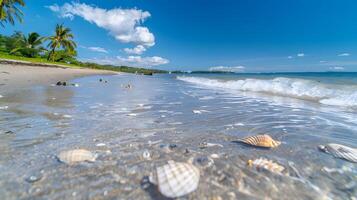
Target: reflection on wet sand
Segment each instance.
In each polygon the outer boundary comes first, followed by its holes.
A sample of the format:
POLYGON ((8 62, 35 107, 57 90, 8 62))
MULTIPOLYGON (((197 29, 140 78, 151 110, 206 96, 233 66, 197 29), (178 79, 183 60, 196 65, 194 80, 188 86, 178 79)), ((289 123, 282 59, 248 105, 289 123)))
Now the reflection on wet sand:
POLYGON ((335 158, 318 150, 316 144, 326 144, 332 142, 343 143, 347 146, 353 146, 357 141, 355 133, 357 126, 352 112, 319 105, 301 100, 293 100, 282 97, 270 98, 266 95, 237 94, 200 88, 182 82, 171 76, 145 76, 121 75, 106 78, 107 83, 100 82, 100 77, 89 77, 78 79, 79 87, 37 87, 12 102, 5 98, 1 103, 10 106, 8 110, 1 111, 4 118, 0 118, 0 129, 15 132, 8 135, 0 133, 0 142, 2 153, 0 157, 0 192, 5 199, 109 199, 113 198, 140 199, 165 198, 158 188, 147 179, 157 167, 164 166, 171 160, 178 162, 190 162, 200 170, 200 177, 197 189, 183 198, 190 199, 262 199, 268 194, 270 199, 347 199, 356 196, 356 167, 354 163, 335 158), (80 148, 88 150, 96 156, 95 162, 81 162, 75 165, 68 165, 57 160, 61 152, 80 148), (236 141, 241 138, 268 133, 275 140, 281 141, 281 145, 271 149, 245 145, 236 141), (260 169, 267 162, 285 169, 278 173, 260 169), (131 89, 123 87, 130 82, 131 89), (18 105, 14 111, 14 104, 18 105))

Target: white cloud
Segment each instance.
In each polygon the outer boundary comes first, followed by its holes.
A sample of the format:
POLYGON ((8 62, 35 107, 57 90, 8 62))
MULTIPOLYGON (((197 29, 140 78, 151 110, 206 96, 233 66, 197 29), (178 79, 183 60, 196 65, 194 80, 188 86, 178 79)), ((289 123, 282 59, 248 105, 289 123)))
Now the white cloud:
POLYGON ((48 6, 44 6, 54 12, 59 12, 60 11, 60 7, 56 4, 48 6))
POLYGON ((231 67, 223 66, 216 66, 214 67, 210 67, 209 70, 211 71, 215 71, 230 72, 240 72, 244 71, 245 67, 243 66, 235 66, 231 67))
POLYGON ((154 66, 161 65, 169 63, 169 60, 166 59, 158 56, 148 57, 134 56, 122 57, 118 56, 117 59, 119 64, 120 63, 123 65, 136 66, 149 67, 154 66))
POLYGON ((163 65, 169 63, 169 60, 166 59, 158 56, 148 57, 135 56, 131 56, 125 57, 118 56, 114 58, 112 57, 98 58, 90 59, 86 59, 86 61, 99 63, 100 64, 108 64, 120 66, 124 66, 141 67, 150 67, 154 66, 163 65))
POLYGON ((327 61, 322 60, 320 61, 318 62, 320 63, 327 63, 327 61))
POLYGON ((289 56, 286 58, 291 59, 293 58, 293 56, 289 56))
POLYGON ((132 48, 125 48, 124 51, 128 54, 135 54, 139 55, 146 51, 146 48, 142 45, 137 45, 136 47, 132 48))
POLYGON ((304 57, 306 55, 303 53, 299 53, 298 52, 297 57, 304 57))
POLYGON ((104 53, 108 53, 109 52, 105 49, 101 47, 88 47, 89 50, 96 52, 104 53))
POLYGON ((74 19, 75 15, 81 17, 88 22, 96 24, 97 26, 106 30, 118 40, 125 43, 134 43, 142 45, 149 47, 155 45, 155 39, 154 35, 150 32, 148 28, 141 25, 147 18, 151 16, 149 12, 136 9, 137 8, 130 9, 126 9, 116 8, 108 10, 88 5, 84 3, 77 3, 73 2, 71 3, 65 3, 62 7, 56 4, 46 7, 54 12, 58 13, 60 17, 65 18, 74 19))
POLYGON ((342 54, 339 54, 337 55, 341 57, 350 56, 350 53, 340 53, 342 54))
POLYGON ((330 70, 344 70, 345 68, 340 66, 336 66, 334 67, 330 67, 330 70))

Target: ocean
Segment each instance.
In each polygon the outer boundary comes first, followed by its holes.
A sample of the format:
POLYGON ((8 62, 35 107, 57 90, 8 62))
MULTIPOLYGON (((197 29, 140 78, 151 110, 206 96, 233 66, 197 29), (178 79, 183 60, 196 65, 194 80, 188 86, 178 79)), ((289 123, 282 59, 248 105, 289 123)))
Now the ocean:
POLYGON ((53 198, 70 198, 79 199, 98 198, 151 199, 156 196, 155 189, 149 191, 141 185, 142 180, 152 172, 154 167, 171 160, 186 162, 191 160, 202 170, 199 188, 188 198, 193 199, 202 199, 218 195, 225 199, 231 198, 246 199, 252 198, 262 199, 268 194, 271 199, 350 199, 357 196, 357 168, 356 164, 332 156, 318 150, 318 146, 336 142, 357 149, 357 73, 326 73, 219 74, 169 74, 146 76, 125 74, 110 76, 90 76, 69 81, 79 86, 38 86, 7 94, 0 98, 1 115, 0 122, 0 192, 5 199, 38 198, 46 199, 53 198), (98 154, 97 162, 87 163, 74 167, 67 166, 56 159, 58 152, 75 148, 85 148, 98 154), (240 138, 258 134, 267 134, 283 143, 278 148, 266 149, 251 147, 237 142, 240 138), (248 167, 246 161, 258 158, 267 158, 284 166, 288 172, 284 175, 278 175, 248 167), (217 144, 213 147, 201 148, 202 141, 217 144), (100 77, 107 82, 99 82, 100 77))

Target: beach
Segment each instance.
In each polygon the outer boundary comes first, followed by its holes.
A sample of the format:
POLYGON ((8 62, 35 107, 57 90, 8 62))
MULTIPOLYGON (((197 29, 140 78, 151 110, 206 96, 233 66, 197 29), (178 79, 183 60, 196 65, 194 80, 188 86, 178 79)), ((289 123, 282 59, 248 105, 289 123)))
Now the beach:
POLYGON ((22 88, 35 85, 55 84, 59 81, 65 81, 84 76, 99 74, 106 75, 110 75, 116 74, 115 72, 100 70, 84 69, 86 68, 77 69, 69 68, 58 66, 30 66, 26 63, 17 62, 16 64, 0 64, 0 92, 2 93, 9 92, 15 89, 22 88))
POLYGON ((357 194, 357 170, 355 164, 320 151, 317 146, 333 143, 354 147, 357 141, 357 131, 356 111, 350 86, 355 87, 354 78, 338 78, 334 75, 291 75, 287 74, 267 75, 196 75, 192 74, 180 75, 167 74, 148 76, 129 74, 111 74, 105 71, 17 66, 0 66, 1 75, 0 104, 1 109, 0 130, 0 190, 3 199, 167 199, 148 179, 157 167, 167 164, 170 160, 190 163, 199 169, 200 177, 197 189, 180 199, 354 199, 357 194), (69 165, 60 161, 57 156, 64 150, 87 149, 97 156, 94 162, 82 162, 75 165, 69 165), (260 148, 243 144, 239 140, 246 137, 265 133, 281 143, 277 148, 260 148), (284 167, 283 173, 275 173, 249 165, 249 160, 266 158, 284 167), (350 98, 350 105, 345 106, 337 105, 341 100, 332 97, 332 89, 339 95, 345 95, 344 99, 350 98), (56 86, 56 81, 66 81, 75 85, 56 86), (311 85, 316 86, 314 90, 307 90, 311 85), (268 92, 262 86, 271 86, 268 92), (298 91, 308 91, 299 96, 298 91), (352 81, 346 84, 343 80, 352 81))

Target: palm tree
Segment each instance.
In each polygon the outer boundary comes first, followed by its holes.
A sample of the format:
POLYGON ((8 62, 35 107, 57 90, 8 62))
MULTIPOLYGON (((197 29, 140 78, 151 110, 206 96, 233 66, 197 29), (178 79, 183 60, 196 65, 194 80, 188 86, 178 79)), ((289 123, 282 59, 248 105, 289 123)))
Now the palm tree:
POLYGON ((48 59, 49 61, 52 56, 52 61, 54 61, 54 56, 56 49, 58 49, 62 48, 65 50, 70 51, 74 51, 75 47, 76 49, 76 44, 73 40, 74 37, 69 28, 63 26, 63 24, 59 25, 58 23, 56 26, 55 33, 55 35, 47 38, 46 39, 50 41, 48 45, 48 46, 51 50, 51 51, 48 56, 48 59))
POLYGON ((14 17, 15 19, 16 17, 19 22, 22 22, 23 12, 17 7, 20 6, 25 6, 25 4, 23 0, 0 0, 0 25, 4 27, 4 23, 9 23, 13 25, 14 25, 15 21, 14 17))
POLYGON ((18 36, 18 40, 16 42, 16 46, 18 46, 10 51, 11 55, 13 53, 19 52, 25 56, 30 57, 34 57, 41 51, 45 50, 41 45, 43 41, 43 37, 39 37, 41 36, 37 33, 35 32, 31 32, 33 33, 29 33, 27 37, 26 36, 22 34, 18 36))

